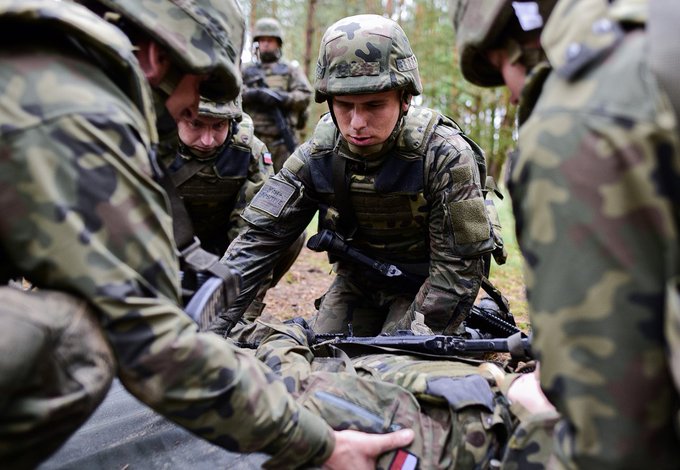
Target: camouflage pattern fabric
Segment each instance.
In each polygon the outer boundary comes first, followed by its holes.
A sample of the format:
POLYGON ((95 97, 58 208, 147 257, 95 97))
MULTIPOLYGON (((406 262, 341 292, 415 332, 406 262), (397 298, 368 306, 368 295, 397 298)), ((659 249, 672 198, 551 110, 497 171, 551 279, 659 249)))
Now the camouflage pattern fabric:
POLYGON ((96 0, 122 15, 126 19, 145 31, 170 52, 173 62, 180 65, 182 71, 197 74, 210 74, 215 85, 209 88, 212 99, 230 100, 236 97, 242 82, 239 70, 240 59, 245 33, 245 20, 241 8, 236 0, 203 0, 181 1, 157 0, 96 0))
MULTIPOLYGON (((87 303, 96 313, 97 320, 115 356, 119 378, 131 393, 163 415, 222 447, 243 452, 261 450, 272 455, 271 467, 324 461, 332 450, 332 436, 325 422, 298 406, 266 367, 210 333, 198 333, 196 325, 179 309, 180 293, 178 265, 166 195, 153 180, 150 158, 155 138, 147 126, 154 116, 136 104, 116 83, 133 83, 132 90, 150 94, 132 54, 132 46, 116 28, 69 2, 0 0, 0 17, 4 20, 1 34, 8 46, 0 49, 0 253, 3 280, 7 281, 14 273, 24 276, 40 289, 65 292, 87 303), (117 75, 115 84, 103 71, 127 70, 127 75, 117 75), (88 60, 108 57, 111 63, 95 65, 88 60), (18 9, 32 13, 22 16, 9 16, 18 9), (113 67, 127 60, 126 68, 113 67)), ((31 435, 48 449, 57 437, 52 434, 64 412, 41 406, 32 411, 48 433, 31 435)), ((32 398, 29 393, 11 394, 2 389, 1 423, 6 423, 7 411, 19 409, 32 398)), ((33 358, 13 356, 13 370, 34 370, 33 358)), ((0 331, 9 331, 12 316, 0 314, 0 331)), ((0 448, 6 450, 16 436, 2 434, 0 448)), ((30 312, 34 315, 52 315, 52 307, 30 312)), ((19 292, 26 300, 25 309, 32 308, 30 293, 19 292)), ((0 455, 3 465, 12 466, 11 456, 0 455)), ((3 289, 1 304, 10 302, 3 289)), ((92 403, 95 393, 81 398, 92 403)))
POLYGON ((357 15, 341 19, 329 27, 322 38, 316 68, 316 73, 314 85, 316 101, 320 103, 335 95, 373 93, 399 88, 414 96, 423 92, 418 69, 418 61, 403 30, 397 22, 378 15, 357 15))
MULTIPOLYGON (((274 91, 279 92, 285 97, 281 109, 293 133, 297 133, 298 141, 300 136, 298 131, 304 127, 304 123, 300 121, 307 110, 311 101, 312 87, 303 71, 298 65, 283 59, 272 62, 252 62, 244 65, 242 69, 244 77, 255 75, 262 75, 267 87, 274 91)), ((245 100, 243 104, 244 110, 252 116, 254 122, 256 135, 266 144, 272 154, 275 173, 279 171, 290 154, 268 106, 253 100, 245 100)), ((245 96, 249 89, 256 88, 260 85, 244 83, 242 92, 245 96)))
MULTIPOLYGON (((545 420, 535 423, 527 411, 516 405, 510 405, 491 374, 472 359, 439 359, 368 350, 350 355, 334 346, 326 344, 310 346, 307 332, 298 324, 258 323, 234 331, 231 338, 241 344, 260 342, 255 355, 282 377, 289 390, 304 407, 321 416, 335 429, 353 429, 373 433, 383 433, 395 428, 406 427, 413 429, 416 437, 407 450, 419 457, 419 469, 485 468, 532 469, 539 470, 547 467, 542 464, 551 448, 552 431, 541 427, 545 420)), ((380 457, 377 468, 387 469, 394 458, 394 451, 380 457)))
POLYGON ((0 463, 11 468, 32 468, 56 450, 89 416, 104 398, 114 376, 116 365, 113 353, 97 321, 95 312, 84 300, 61 292, 42 290, 38 292, 23 292, 17 288, 1 287, 0 292, 0 443, 0 463))
MULTIPOLYGON (((324 210, 323 224, 332 223, 332 214, 337 214, 329 169, 334 158, 347 159, 351 201, 357 208, 357 230, 352 239, 353 245, 384 261, 423 265, 422 281, 405 290, 403 282, 380 279, 364 266, 349 262, 338 263, 337 271, 359 289, 355 297, 378 300, 370 306, 373 324, 381 324, 381 328, 365 334, 376 334, 410 324, 416 311, 424 314, 426 324, 436 331, 455 330, 465 317, 479 290, 483 267, 481 254, 493 250, 490 224, 483 203, 479 171, 475 153, 452 121, 429 109, 411 107, 391 151, 366 164, 350 154, 342 138, 327 114, 322 118, 312 139, 298 148, 288 160, 281 171, 268 181, 244 212, 243 216, 250 226, 230 246, 222 261, 243 275, 242 292, 226 314, 233 321, 238 320, 254 294, 260 280, 284 249, 306 228, 317 211, 324 210), (388 313, 384 308, 390 298, 409 296, 399 321, 385 323, 388 313), (380 283, 380 290, 373 290, 376 281, 380 283)), ((352 318, 351 306, 344 303, 347 297, 339 297, 337 303, 322 302, 319 318, 342 309, 350 309, 345 317, 352 318)), ((361 305, 361 315, 368 315, 369 306, 361 305)))
POLYGON ((619 0, 610 5, 600 0, 563 0, 558 3, 541 38, 555 72, 550 74, 531 116, 520 129, 520 153, 511 177, 519 243, 526 258, 526 276, 535 348, 541 359, 541 386, 565 419, 556 428, 556 454, 562 466, 573 468, 677 468, 680 457, 680 439, 677 428, 680 399, 677 385, 673 381, 667 355, 669 346, 677 353, 678 300, 680 193, 680 145, 678 125, 668 101, 649 68, 649 40, 639 20, 646 15, 646 2, 619 0))

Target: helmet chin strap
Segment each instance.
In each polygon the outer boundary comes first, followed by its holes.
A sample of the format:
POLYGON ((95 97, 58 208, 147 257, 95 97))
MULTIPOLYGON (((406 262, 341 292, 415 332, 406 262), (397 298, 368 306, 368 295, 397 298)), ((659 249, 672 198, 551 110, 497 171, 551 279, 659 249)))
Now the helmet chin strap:
MULTIPOLYGON (((407 113, 410 105, 411 95, 402 89, 400 99, 399 114, 394 127, 388 138, 384 142, 368 146, 357 146, 349 142, 345 141, 349 150, 355 154, 364 157, 377 157, 382 155, 392 148, 403 125, 403 118, 407 113), (403 104, 407 105, 405 110, 403 104)), ((333 109, 332 102, 332 95, 327 100, 329 111, 336 128, 339 128, 333 109)))

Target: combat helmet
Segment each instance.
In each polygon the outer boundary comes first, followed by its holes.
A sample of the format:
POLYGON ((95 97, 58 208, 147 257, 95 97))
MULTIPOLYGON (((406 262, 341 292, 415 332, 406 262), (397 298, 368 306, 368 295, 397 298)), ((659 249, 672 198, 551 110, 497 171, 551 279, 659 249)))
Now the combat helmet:
POLYGON ((241 120, 243 116, 241 95, 240 94, 233 100, 222 102, 218 102, 202 97, 199 102, 198 115, 214 118, 241 120))
POLYGON ((395 21, 378 15, 367 14, 348 17, 338 21, 329 27, 322 38, 318 57, 314 84, 315 92, 315 101, 320 103, 335 95, 376 93, 401 88, 411 95, 419 95, 422 91, 417 59, 403 30, 395 21))
POLYGON ((239 93, 241 85, 240 63, 245 31, 245 19, 237 0, 96 0, 101 4, 124 17, 125 21, 129 22, 147 33, 169 51, 173 60, 184 72, 201 75, 210 74, 211 78, 225 99, 232 99, 239 93))
POLYGON ((280 47, 283 44, 284 40, 283 28, 277 20, 273 18, 262 18, 257 20, 253 29, 253 41, 257 41, 261 37, 273 37, 278 39, 280 47))
POLYGON ((514 31, 507 28, 514 27, 516 33, 535 31, 541 30, 558 0, 513 1, 509 0, 450 0, 449 4, 460 58, 460 68, 465 79, 478 86, 499 86, 505 84, 502 75, 488 60, 485 52, 492 48, 501 47, 500 41, 504 35, 512 35, 514 31))

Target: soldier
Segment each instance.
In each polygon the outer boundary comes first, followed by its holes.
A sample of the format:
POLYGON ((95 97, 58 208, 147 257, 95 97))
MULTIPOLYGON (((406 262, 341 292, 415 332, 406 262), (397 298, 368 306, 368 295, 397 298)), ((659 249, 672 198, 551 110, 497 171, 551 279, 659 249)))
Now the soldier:
POLYGON ((199 90, 214 99, 234 99, 240 86, 238 63, 244 26, 240 9, 234 1, 99 0, 90 6, 118 25, 118 29, 79 4, 49 0, 1 0, 2 42, 0 66, 0 255, 3 280, 22 275, 39 288, 35 293, 7 287, 0 289, 0 463, 3 468, 32 468, 57 449, 101 401, 115 373, 136 397, 170 419, 224 448, 240 451, 261 450, 273 455, 270 466, 326 462, 330 468, 353 464, 353 459, 369 469, 372 457, 391 447, 408 444, 410 433, 380 436, 335 433, 321 420, 297 406, 281 381, 273 380, 271 372, 211 333, 201 333, 180 309, 178 264, 165 192, 154 182, 155 119, 149 84, 174 118, 198 104, 199 90))
MULTIPOLYGON (((221 257, 230 243, 245 225, 240 213, 266 181, 273 174, 271 156, 265 144, 254 135, 253 122, 248 114, 242 112, 240 95, 234 101, 219 103, 206 99, 201 100, 197 110, 184 109, 177 122, 179 145, 177 155, 171 160, 165 159, 172 180, 187 210, 195 233, 204 249, 221 257)), ((268 288, 275 286, 295 260, 304 245, 304 233, 289 248, 273 271, 272 278, 264 283, 258 295, 249 308, 245 318, 251 321, 260 315, 265 305, 262 301, 268 288)))
POLYGON ((377 15, 360 15, 343 19, 328 28, 322 40, 315 79, 316 102, 327 102, 330 112, 321 118, 311 139, 299 147, 278 173, 268 181, 242 214, 250 227, 231 244, 222 262, 243 274, 243 291, 224 317, 214 322, 212 330, 224 335, 240 317, 262 278, 283 249, 303 231, 318 210, 321 229, 328 229, 365 256, 401 267, 410 277, 389 277, 350 258, 337 259, 335 280, 320 301, 314 327, 317 332, 349 332, 350 324, 355 335, 369 335, 411 328, 412 321, 423 316, 425 327, 437 332, 456 332, 479 291, 483 270, 482 254, 494 249, 493 233, 484 206, 481 184, 485 170, 482 152, 452 121, 434 110, 409 105, 412 96, 422 93, 417 61, 405 34, 396 22, 377 15), (369 58, 360 51, 375 51, 369 58))
POLYGON ((284 41, 283 29, 275 18, 261 18, 255 24, 253 32, 254 55, 253 60, 242 67, 244 81, 243 92, 243 102, 245 111, 253 117, 256 135, 264 141, 272 154, 275 172, 279 171, 288 157, 294 150, 298 142, 296 131, 303 130, 307 122, 308 108, 311 100, 312 88, 306 76, 297 64, 282 59, 282 48, 284 41))
POLYGON ((680 401, 677 364, 667 359, 668 345, 677 359, 680 310, 678 302, 680 192, 680 144, 678 126, 669 98, 677 88, 678 74, 657 59, 659 49, 677 43, 666 39, 677 26, 677 2, 622 0, 576 0, 556 1, 453 0, 452 7, 463 76, 482 87, 506 84, 520 98, 520 154, 512 163, 510 187, 517 224, 518 241, 526 258, 526 278, 535 349, 541 360, 540 386, 563 417, 556 431, 555 457, 571 468, 645 468, 652 461, 656 468, 676 468, 680 459, 680 440, 676 426, 680 401), (665 30, 668 35, 652 39, 652 32, 665 30), (661 80, 670 74, 672 86, 661 80), (675 385, 670 370, 677 372, 675 385))

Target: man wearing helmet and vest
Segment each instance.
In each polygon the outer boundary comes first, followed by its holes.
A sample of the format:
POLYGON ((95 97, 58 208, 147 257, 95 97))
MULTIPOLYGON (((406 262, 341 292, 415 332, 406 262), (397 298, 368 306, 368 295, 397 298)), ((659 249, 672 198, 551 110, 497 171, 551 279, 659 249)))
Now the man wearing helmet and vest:
POLYGON ((308 108, 311 100, 312 88, 306 76, 297 64, 282 59, 282 48, 284 41, 283 30, 279 22, 273 18, 261 18, 256 22, 252 33, 255 49, 252 61, 242 67, 244 81, 243 92, 243 103, 245 111, 253 117, 256 135, 263 140, 271 152, 274 164, 274 171, 278 172, 297 145, 297 131, 304 129, 307 119, 308 108))
MULTIPOLYGON (((242 112, 240 95, 235 100, 220 103, 206 99, 201 100, 197 110, 185 108, 177 122, 179 148, 176 157, 166 160, 171 179, 188 212, 194 231, 204 249, 221 257, 229 244, 246 224, 240 216, 241 212, 273 172, 271 156, 265 144, 254 135, 253 122, 248 114, 242 112)), ((289 248, 273 271, 271 280, 265 283, 246 313, 246 319, 252 321, 261 313, 265 305, 262 301, 268 288, 275 286, 296 259, 304 244, 305 236, 301 235, 289 248)))
POLYGON ((316 102, 327 102, 330 112, 318 122, 313 136, 288 159, 282 170, 267 182, 242 214, 250 226, 231 244, 222 262, 243 274, 242 292, 225 316, 214 322, 212 330, 224 335, 238 321, 263 276, 284 248, 304 230, 318 211, 321 227, 351 248, 391 269, 381 272, 349 258, 332 253, 337 276, 319 304, 313 328, 318 333, 344 332, 367 336, 414 328, 455 334, 476 298, 483 273, 482 255, 493 250, 494 242, 482 195, 484 163, 480 149, 452 121, 434 110, 409 105, 412 97, 422 92, 416 57, 403 30, 396 22, 377 15, 358 15, 338 21, 325 32, 320 48, 315 84, 316 102), (405 275, 393 276, 398 268, 405 275))
POLYGON ((164 104, 173 119, 198 105, 199 92, 217 100, 233 99, 240 89, 239 62, 244 26, 240 7, 232 0, 196 0, 189 2, 150 0, 100 0, 86 4, 118 25, 114 26, 79 4, 49 0, 1 0, 0 95, 0 271, 4 280, 23 276, 39 288, 36 292, 0 287, 0 465, 4 468, 32 468, 56 450, 101 402, 115 374, 134 396, 165 416, 219 446, 241 452, 260 450, 272 455, 271 466, 313 465, 325 462, 331 468, 359 464, 370 469, 373 457, 389 448, 408 444, 410 432, 377 437, 334 432, 320 419, 296 404, 282 383, 272 379, 270 370, 211 333, 201 333, 180 307, 179 267, 166 194, 154 180, 158 173, 153 151, 157 141, 152 85, 159 110, 164 104))
POLYGON ((554 455, 562 465, 574 468, 646 468, 652 461, 655 468, 676 468, 680 459, 680 439, 677 428, 680 382, 680 305, 678 301, 680 210, 680 140, 677 117, 680 76, 670 65, 678 61, 677 41, 673 41, 680 15, 677 2, 662 0, 587 0, 554 1, 451 0, 463 75, 471 82, 483 86, 508 85, 520 104, 520 153, 511 163, 510 187, 517 223, 518 240, 525 256, 534 348, 541 360, 540 380, 543 391, 563 417, 556 430, 554 455))

